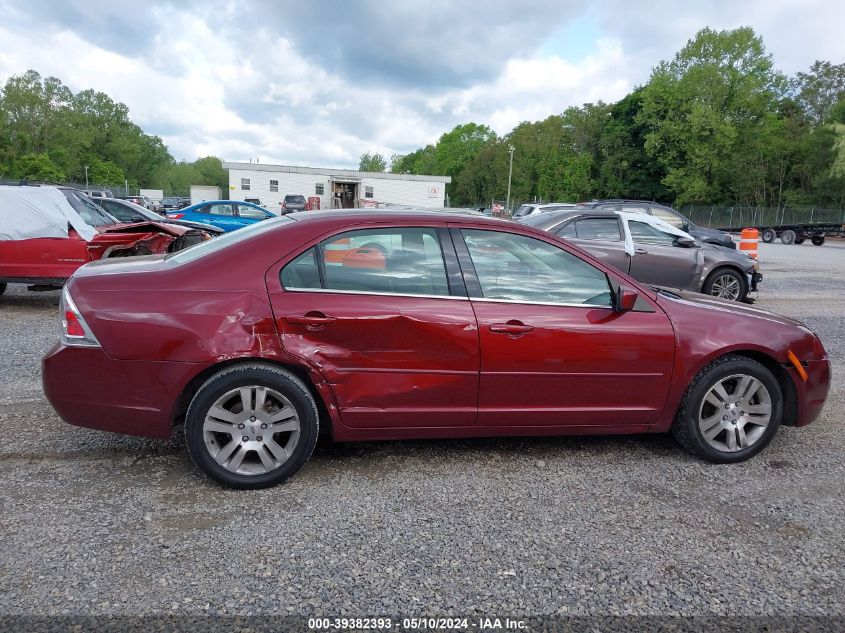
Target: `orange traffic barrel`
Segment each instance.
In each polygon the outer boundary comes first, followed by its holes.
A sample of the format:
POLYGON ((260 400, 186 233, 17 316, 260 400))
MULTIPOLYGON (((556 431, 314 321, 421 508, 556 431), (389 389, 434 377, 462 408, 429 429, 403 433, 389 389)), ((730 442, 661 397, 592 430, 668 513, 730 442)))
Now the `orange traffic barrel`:
POLYGON ((324 246, 326 263, 341 264, 344 258, 351 248, 350 238, 340 238, 324 246))
POLYGON ((746 228, 742 230, 741 235, 739 249, 753 258, 757 259, 758 250, 759 232, 757 228, 746 228))

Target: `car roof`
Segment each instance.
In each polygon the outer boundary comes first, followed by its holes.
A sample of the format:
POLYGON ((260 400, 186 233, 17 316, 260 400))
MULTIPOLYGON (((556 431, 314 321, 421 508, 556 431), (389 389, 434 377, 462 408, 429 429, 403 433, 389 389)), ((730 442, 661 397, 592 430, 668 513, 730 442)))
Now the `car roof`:
POLYGON ((345 221, 353 220, 358 221, 397 221, 403 224, 412 223, 416 221, 429 222, 433 220, 450 221, 461 221, 487 223, 494 225, 500 225, 504 223, 515 227, 519 225, 508 220, 486 216, 477 212, 459 210, 427 209, 409 207, 405 209, 357 209, 335 210, 307 211, 290 213, 285 216, 300 222, 316 222, 328 224, 341 224, 345 221))

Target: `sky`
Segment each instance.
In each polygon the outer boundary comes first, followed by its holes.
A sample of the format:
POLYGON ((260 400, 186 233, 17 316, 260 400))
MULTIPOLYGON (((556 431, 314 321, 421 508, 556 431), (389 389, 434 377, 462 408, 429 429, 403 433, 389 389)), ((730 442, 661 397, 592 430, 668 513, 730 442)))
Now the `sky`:
POLYGON ((648 0, 513 0, 334 0, 199 0, 124 2, 116 0, 0 0, 0 81, 30 69, 59 78, 74 91, 94 88, 129 106, 131 119, 149 134, 159 135, 178 160, 217 155, 223 160, 355 168, 363 152, 406 153, 431 142, 456 125, 470 121, 485 124, 503 135, 523 120, 539 120, 585 102, 614 102, 648 79, 652 68, 662 59, 670 59, 702 27, 722 29, 750 26, 761 35, 778 68, 789 75, 807 69, 817 59, 845 63, 844 3, 827 0, 648 0))

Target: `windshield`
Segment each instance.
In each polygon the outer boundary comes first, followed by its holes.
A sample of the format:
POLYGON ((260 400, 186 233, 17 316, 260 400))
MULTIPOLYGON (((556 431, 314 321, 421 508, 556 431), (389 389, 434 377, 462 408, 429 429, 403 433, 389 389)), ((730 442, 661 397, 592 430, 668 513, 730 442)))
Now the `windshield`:
POLYGON ((105 226, 117 224, 117 220, 88 199, 86 196, 74 190, 68 189, 60 189, 70 204, 86 223, 92 226, 105 226))
POLYGON ((164 197, 161 202, 164 204, 174 204, 179 203, 180 199, 176 197, 164 197))
POLYGON ((209 241, 206 241, 168 255, 165 259, 178 264, 187 263, 248 240, 253 236, 277 227, 281 224, 286 224, 295 221, 287 216, 280 216, 256 223, 224 234, 209 241))
POLYGON ((523 217, 530 214, 534 210, 534 205, 521 205, 517 211, 514 215, 514 217, 523 217))
POLYGON ((114 200, 110 199, 102 203, 104 208, 114 216, 120 220, 127 222, 133 222, 149 220, 150 221, 162 221, 163 217, 139 205, 127 200, 114 200))

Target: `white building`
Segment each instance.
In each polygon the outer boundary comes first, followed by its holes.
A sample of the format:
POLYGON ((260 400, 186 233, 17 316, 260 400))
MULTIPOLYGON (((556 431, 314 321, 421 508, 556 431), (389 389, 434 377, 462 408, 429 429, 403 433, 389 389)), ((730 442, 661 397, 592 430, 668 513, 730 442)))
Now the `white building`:
POLYGON ((224 162, 223 167, 229 171, 229 199, 238 200, 257 199, 271 211, 278 212, 286 195, 302 195, 306 200, 319 197, 320 209, 363 207, 376 203, 387 203, 432 208, 441 208, 445 206, 445 185, 452 181, 450 176, 416 175, 305 167, 251 163, 224 162))

